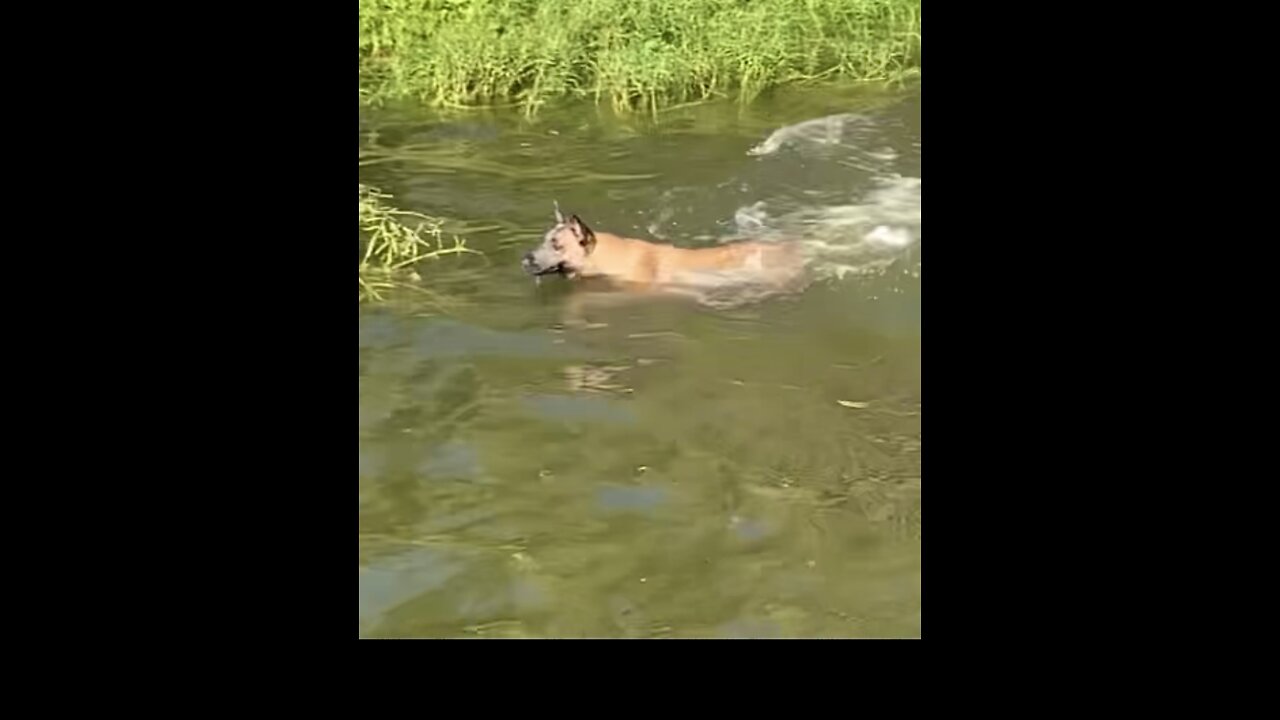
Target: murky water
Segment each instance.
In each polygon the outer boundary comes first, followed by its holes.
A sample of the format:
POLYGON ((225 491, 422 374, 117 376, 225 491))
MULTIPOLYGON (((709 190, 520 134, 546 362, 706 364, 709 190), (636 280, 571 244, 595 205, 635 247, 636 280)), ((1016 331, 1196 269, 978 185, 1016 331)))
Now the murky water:
POLYGON ((546 114, 533 123, 499 111, 442 116, 388 111, 363 118, 361 179, 395 194, 399 206, 458 219, 447 231, 462 235, 487 258, 444 259, 421 270, 424 290, 363 311, 360 326, 360 632, 363 637, 918 637, 920 630, 920 144, 918 92, 886 97, 825 90, 786 94, 742 110, 730 103, 688 107, 653 118, 617 118, 590 105, 546 114), (586 327, 562 326, 569 287, 557 277, 535 287, 517 261, 551 223, 553 199, 597 229, 696 248, 733 236, 800 236, 820 253, 821 281, 800 296, 723 310, 684 302, 623 302, 589 307, 586 327))

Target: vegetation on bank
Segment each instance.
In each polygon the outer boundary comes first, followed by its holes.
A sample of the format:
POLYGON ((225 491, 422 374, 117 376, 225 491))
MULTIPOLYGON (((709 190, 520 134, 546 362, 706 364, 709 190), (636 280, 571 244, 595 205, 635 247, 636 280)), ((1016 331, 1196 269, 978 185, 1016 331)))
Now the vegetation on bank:
POLYGON ((895 81, 918 73, 920 51, 920 0, 360 0, 360 81, 363 102, 413 98, 433 104, 459 106, 515 102, 531 113, 551 98, 570 96, 606 99, 619 108, 651 107, 735 93, 745 102, 776 84, 823 79, 895 81))
POLYGON ((360 259, 359 270, 360 300, 384 300, 384 293, 396 287, 419 287, 413 282, 420 279, 414 269, 417 264, 427 260, 465 253, 482 254, 465 246, 465 241, 455 237, 452 245, 446 246, 441 233, 442 220, 418 213, 399 209, 390 204, 390 196, 374 188, 361 184, 359 190, 360 259))

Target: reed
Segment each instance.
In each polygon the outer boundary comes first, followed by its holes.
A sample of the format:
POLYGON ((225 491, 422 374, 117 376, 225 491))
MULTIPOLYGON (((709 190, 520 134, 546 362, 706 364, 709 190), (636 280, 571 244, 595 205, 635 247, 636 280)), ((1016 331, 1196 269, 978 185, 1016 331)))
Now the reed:
POLYGON ((545 0, 360 0, 360 76, 362 100, 373 104, 392 99, 414 99, 441 106, 473 106, 514 101, 530 114, 552 99, 575 97, 611 102, 618 109, 649 108, 731 94, 746 102, 769 88, 786 83, 828 80, 895 81, 919 74, 921 0, 545 0))
POLYGON ((379 301, 385 299, 385 293, 397 287, 418 288, 421 277, 416 270, 419 263, 452 255, 481 253, 466 246, 464 240, 456 237, 447 246, 441 231, 443 220, 419 213, 400 209, 391 204, 391 197, 375 188, 361 184, 359 189, 360 260, 359 267, 360 301, 379 301))

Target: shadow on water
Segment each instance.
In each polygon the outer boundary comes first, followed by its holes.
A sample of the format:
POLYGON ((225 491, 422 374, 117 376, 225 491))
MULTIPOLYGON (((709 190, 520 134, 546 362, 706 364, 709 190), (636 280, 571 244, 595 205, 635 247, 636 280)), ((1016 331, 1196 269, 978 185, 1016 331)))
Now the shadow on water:
POLYGON ((360 326, 360 628, 367 637, 916 637, 920 626, 920 345, 919 100, 913 93, 892 97, 813 91, 776 97, 744 110, 727 103, 691 107, 646 119, 618 119, 594 108, 568 108, 531 121, 494 112, 443 116, 393 112, 364 119, 362 179, 394 193, 401 206, 456 218, 451 228, 488 254, 489 264, 442 261, 422 271, 425 282, 459 300, 447 315, 417 312, 410 301, 363 310, 360 326), (711 245, 726 237, 802 228, 828 251, 831 277, 800 296, 726 311, 671 303, 628 303, 594 309, 588 328, 563 327, 564 282, 532 283, 518 268, 518 257, 549 226, 552 199, 600 229, 688 246, 711 245))

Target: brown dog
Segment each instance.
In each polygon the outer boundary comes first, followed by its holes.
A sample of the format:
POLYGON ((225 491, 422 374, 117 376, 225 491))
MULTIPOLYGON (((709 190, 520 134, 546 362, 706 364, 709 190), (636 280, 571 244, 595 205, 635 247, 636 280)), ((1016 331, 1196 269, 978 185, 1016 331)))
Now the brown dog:
POLYGON ((543 243, 522 258, 522 267, 533 276, 560 274, 568 278, 603 278, 626 289, 691 295, 703 299, 750 288, 741 295, 754 297, 797 289, 806 265, 798 246, 793 243, 741 242, 706 248, 688 249, 593 231, 575 214, 566 221, 557 204, 555 211, 556 225, 545 234, 543 243))

